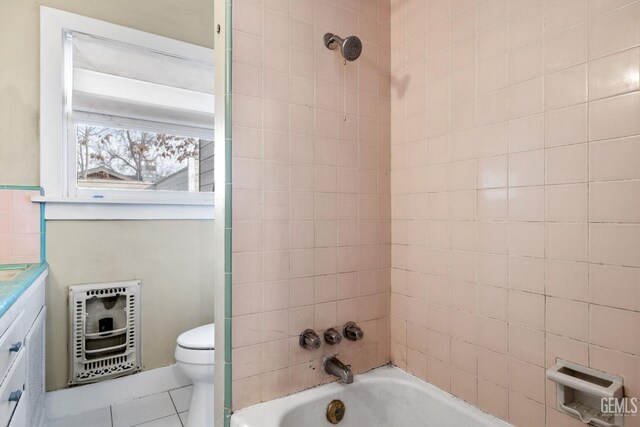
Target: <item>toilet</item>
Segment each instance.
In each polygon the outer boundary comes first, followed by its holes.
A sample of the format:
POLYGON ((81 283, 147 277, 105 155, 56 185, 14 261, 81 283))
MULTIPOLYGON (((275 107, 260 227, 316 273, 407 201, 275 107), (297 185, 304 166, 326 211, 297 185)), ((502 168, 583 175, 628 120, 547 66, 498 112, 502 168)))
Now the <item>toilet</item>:
POLYGON ((175 358, 179 367, 184 374, 192 380, 194 386, 188 415, 186 427, 210 427, 214 425, 214 348, 215 340, 214 323, 189 330, 179 335, 175 352, 175 358))

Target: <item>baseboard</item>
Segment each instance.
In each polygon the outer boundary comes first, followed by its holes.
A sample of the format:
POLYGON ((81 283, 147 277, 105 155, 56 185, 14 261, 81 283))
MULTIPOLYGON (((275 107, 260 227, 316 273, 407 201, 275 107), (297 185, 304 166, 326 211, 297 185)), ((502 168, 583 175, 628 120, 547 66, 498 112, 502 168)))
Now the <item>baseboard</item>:
POLYGON ((44 418, 50 420, 78 414, 152 394, 159 393, 191 384, 190 380, 180 371, 176 364, 169 366, 145 371, 135 374, 102 382, 53 391, 46 393, 46 405, 44 418))

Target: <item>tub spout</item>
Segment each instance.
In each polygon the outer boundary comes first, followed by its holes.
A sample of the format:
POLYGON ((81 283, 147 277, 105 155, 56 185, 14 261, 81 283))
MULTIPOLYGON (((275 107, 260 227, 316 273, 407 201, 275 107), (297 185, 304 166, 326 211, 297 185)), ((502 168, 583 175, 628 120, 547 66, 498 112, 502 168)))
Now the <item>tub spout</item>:
POLYGON ((343 364, 340 360, 335 357, 328 357, 323 364, 325 372, 336 377, 340 378, 343 383, 347 384, 351 384, 353 381, 353 374, 350 365, 343 364))

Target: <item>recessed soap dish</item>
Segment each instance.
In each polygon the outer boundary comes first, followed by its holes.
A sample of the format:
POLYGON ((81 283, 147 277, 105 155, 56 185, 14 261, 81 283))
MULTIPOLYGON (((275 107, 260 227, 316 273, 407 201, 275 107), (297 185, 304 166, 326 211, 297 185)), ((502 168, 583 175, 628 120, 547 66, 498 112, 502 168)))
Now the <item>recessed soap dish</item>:
POLYGON ((603 427, 623 427, 624 419, 622 414, 602 413, 603 399, 621 399, 623 395, 623 378, 562 360, 558 360, 552 368, 548 369, 546 375, 548 379, 557 383, 557 410, 577 418, 586 424, 603 427))

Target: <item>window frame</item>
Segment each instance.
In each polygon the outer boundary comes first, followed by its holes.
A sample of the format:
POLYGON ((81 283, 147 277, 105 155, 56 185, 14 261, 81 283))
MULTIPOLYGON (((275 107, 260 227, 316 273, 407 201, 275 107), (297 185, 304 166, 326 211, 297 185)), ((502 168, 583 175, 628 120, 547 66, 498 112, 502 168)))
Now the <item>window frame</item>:
POLYGON ((81 123, 154 131, 158 131, 213 140, 214 130, 160 123, 157 127, 145 126, 143 121, 121 117, 88 113, 72 113, 68 100, 72 90, 72 75, 63 71, 73 66, 68 43, 73 43, 68 33, 77 32, 142 47, 187 59, 214 65, 214 50, 208 48, 50 8, 41 5, 41 20, 40 43, 41 48, 40 79, 41 96, 40 101, 40 163, 41 185, 45 191, 45 196, 34 199, 46 203, 45 219, 214 219, 214 192, 198 192, 77 188, 76 147, 76 124, 81 123))

